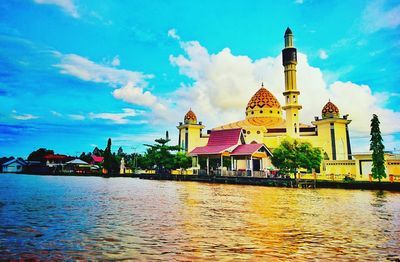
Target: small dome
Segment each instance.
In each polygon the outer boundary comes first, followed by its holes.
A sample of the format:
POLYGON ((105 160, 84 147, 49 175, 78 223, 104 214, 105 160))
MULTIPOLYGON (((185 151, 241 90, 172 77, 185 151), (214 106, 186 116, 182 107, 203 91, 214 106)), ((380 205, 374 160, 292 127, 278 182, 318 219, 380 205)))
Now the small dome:
POLYGON ((262 86, 253 96, 248 103, 246 109, 246 114, 247 118, 256 117, 281 117, 282 111, 281 113, 281 108, 280 104, 274 95, 269 91, 262 86))
POLYGON ((194 112, 190 109, 186 114, 184 118, 184 123, 187 124, 196 124, 197 122, 197 118, 194 112))
POLYGON ((339 110, 337 106, 331 102, 330 101, 323 107, 322 112, 322 118, 338 118, 339 116, 339 110))

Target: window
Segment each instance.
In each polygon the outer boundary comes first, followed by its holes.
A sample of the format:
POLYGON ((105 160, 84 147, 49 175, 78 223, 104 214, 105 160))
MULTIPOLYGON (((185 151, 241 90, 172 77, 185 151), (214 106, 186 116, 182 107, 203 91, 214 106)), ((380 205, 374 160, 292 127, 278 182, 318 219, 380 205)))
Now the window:
POLYGON ((260 110, 260 114, 264 113, 263 112, 263 110, 260 110))
POLYGON ((260 134, 260 131, 258 129, 257 134, 260 134))

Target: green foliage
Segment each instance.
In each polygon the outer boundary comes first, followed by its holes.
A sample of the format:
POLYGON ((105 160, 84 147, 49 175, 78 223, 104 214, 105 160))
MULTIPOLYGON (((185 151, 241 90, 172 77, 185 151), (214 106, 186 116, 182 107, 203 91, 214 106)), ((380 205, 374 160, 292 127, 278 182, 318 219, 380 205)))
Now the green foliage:
POLYGON ((118 156, 120 156, 124 155, 124 153, 122 147, 119 147, 118 151, 117 152, 118 156))
POLYGON ((95 147, 92 153, 93 155, 100 156, 104 156, 104 150, 99 149, 96 147, 95 147))
POLYGON ((179 152, 174 156, 174 168, 188 168, 192 166, 192 158, 188 156, 185 153, 179 152))
POLYGON ((90 152, 86 154, 85 152, 81 152, 83 153, 79 156, 79 160, 80 158, 81 160, 86 162, 89 163, 92 161, 92 153, 90 152))
POLYGON ((170 141, 170 139, 165 138, 155 139, 156 144, 152 145, 144 144, 148 147, 144 156, 145 158, 144 163, 147 168, 155 167, 159 170, 163 170, 164 171, 173 169, 175 166, 174 155, 170 151, 178 151, 180 146, 171 146, 167 145, 170 141))
POLYGON ((370 150, 372 150, 372 176, 374 179, 378 179, 380 183, 382 178, 386 178, 386 175, 384 163, 385 163, 384 156, 384 149, 383 140, 381 135, 380 126, 379 128, 380 123, 377 115, 373 113, 373 117, 371 120, 371 129, 370 136, 371 134, 370 145, 370 150))
POLYGON ((315 169, 319 168, 322 159, 322 155, 320 149, 312 147, 310 143, 306 142, 302 142, 295 140, 285 139, 273 152, 272 160, 272 164, 283 172, 286 173, 292 173, 296 174, 299 168, 304 168, 308 170, 315 169))
POLYGON ((41 148, 37 150, 32 152, 28 157, 28 161, 35 161, 46 162, 45 156, 50 154, 54 154, 54 152, 53 150, 49 150, 45 148, 41 148))
POLYGON ((113 158, 111 151, 111 144, 112 146, 111 138, 108 139, 106 150, 105 148, 104 153, 104 157, 103 168, 109 173, 113 172, 112 171, 111 169, 112 165, 112 160, 113 162, 112 156, 113 158))

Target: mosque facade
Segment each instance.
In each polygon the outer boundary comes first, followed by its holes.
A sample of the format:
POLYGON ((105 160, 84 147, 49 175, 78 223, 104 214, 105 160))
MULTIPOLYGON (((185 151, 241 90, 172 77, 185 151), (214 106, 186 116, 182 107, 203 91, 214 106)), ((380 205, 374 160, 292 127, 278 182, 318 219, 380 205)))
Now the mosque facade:
MULTIPOLYGON (((296 74, 297 58, 297 50, 294 46, 293 33, 288 27, 284 35, 284 48, 282 52, 282 61, 284 72, 285 86, 283 92, 285 104, 282 106, 273 94, 262 84, 260 88, 250 99, 245 109, 245 119, 215 127, 203 135, 205 126, 197 120, 195 113, 190 109, 184 117, 184 122, 180 122, 177 127, 179 132, 179 144, 184 151, 194 157, 207 157, 207 171, 209 167, 209 158, 221 157, 221 166, 223 157, 231 157, 231 166, 225 168, 229 170, 250 169, 252 175, 254 168, 261 170, 269 168, 272 164, 268 160, 271 153, 287 137, 309 142, 315 147, 320 148, 323 155, 323 162, 319 173, 325 175, 345 174, 357 177, 364 175, 364 180, 370 169, 370 163, 367 156, 352 155, 349 127, 351 121, 346 114, 342 114, 337 106, 329 100, 322 109, 320 116, 316 117, 308 124, 299 122, 299 115, 303 106, 299 102, 301 92, 297 88, 296 74), (229 142, 233 133, 239 135, 229 142), (252 151, 249 145, 254 145, 253 149, 259 147, 256 151, 252 151), (240 156, 235 152, 243 152, 240 156), (236 133, 231 130, 241 130, 236 133), (363 172, 362 165, 366 166, 363 172), (282 116, 285 111, 285 118, 282 116)), ((397 166, 395 173, 400 173, 397 166)))

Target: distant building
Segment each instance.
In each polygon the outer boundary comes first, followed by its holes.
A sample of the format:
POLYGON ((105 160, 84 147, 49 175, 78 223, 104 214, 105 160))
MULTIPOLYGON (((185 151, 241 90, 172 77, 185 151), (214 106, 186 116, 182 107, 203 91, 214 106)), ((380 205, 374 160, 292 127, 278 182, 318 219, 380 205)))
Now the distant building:
POLYGON ((27 164, 27 162, 19 158, 15 159, 13 159, 7 162, 2 165, 2 172, 7 173, 22 173, 24 169, 24 168, 27 164))
POLYGON ((102 163, 104 159, 104 157, 94 155, 91 156, 92 158, 91 164, 93 165, 96 165, 102 163))

